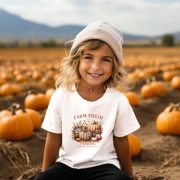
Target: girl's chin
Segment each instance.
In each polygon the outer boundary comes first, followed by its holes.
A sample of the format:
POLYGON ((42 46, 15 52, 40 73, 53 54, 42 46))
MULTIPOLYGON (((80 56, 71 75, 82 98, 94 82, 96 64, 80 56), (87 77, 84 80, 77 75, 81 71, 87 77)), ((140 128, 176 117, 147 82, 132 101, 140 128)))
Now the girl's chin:
POLYGON ((97 78, 89 78, 89 77, 83 80, 83 81, 91 86, 96 86, 101 85, 106 81, 101 80, 103 79, 97 78))
POLYGON ((96 86, 100 86, 104 83, 102 82, 88 82, 86 83, 90 86, 98 87, 96 86))

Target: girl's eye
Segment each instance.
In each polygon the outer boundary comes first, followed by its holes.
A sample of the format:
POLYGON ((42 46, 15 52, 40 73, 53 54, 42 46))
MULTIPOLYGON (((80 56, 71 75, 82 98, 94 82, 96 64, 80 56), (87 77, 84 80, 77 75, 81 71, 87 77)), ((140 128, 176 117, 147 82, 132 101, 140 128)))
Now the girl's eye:
POLYGON ((102 59, 102 61, 107 63, 111 63, 113 61, 111 59, 105 58, 106 59, 102 59))
POLYGON ((93 57, 91 56, 84 56, 83 59, 89 60, 93 60, 93 57))

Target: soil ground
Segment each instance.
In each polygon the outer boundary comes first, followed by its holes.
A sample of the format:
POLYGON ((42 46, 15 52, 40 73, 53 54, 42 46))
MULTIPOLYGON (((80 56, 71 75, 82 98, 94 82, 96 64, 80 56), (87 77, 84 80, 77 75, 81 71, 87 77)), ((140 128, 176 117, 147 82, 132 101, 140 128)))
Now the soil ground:
MULTIPOLYGON (((157 98, 153 98, 146 100, 140 97, 140 106, 133 108, 138 120, 142 127, 135 133, 141 140, 142 148, 140 155, 132 159, 134 172, 140 176, 139 180, 180 180, 180 136, 163 135, 159 134, 156 129, 155 125, 155 121, 159 113, 167 106, 171 103, 176 103, 180 102, 180 91, 171 89, 168 93, 162 96, 157 98)), ((0 180, 14 180, 24 173, 24 176, 20 179, 32 179, 33 173, 36 174, 41 166, 43 151, 44 144, 46 135, 46 132, 41 129, 34 132, 32 137, 26 140, 15 142, 7 142, 0 139, 0 180)), ((26 95, 25 91, 18 95, 6 97, 0 97, 0 110, 7 108, 12 102, 16 102, 22 104, 26 95)), ((26 84, 24 90, 34 89, 40 92, 44 92, 46 89, 38 87, 34 84, 26 84)), ((138 92, 142 84, 140 83, 135 86, 136 93, 138 92)), ((40 112, 43 118, 45 111, 46 110, 40 112)))

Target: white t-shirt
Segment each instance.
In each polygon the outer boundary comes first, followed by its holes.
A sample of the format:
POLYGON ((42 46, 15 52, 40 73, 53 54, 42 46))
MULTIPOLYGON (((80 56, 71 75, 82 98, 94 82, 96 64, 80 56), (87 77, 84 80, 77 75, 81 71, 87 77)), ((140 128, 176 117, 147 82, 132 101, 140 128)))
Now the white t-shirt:
POLYGON ((62 133, 62 145, 59 151, 59 158, 56 160, 65 164, 73 168, 77 168, 78 169, 91 167, 108 163, 113 164, 120 168, 119 162, 117 159, 117 155, 113 143, 113 135, 120 137, 125 136, 137 130, 140 126, 130 105, 125 95, 120 92, 116 90, 111 88, 107 88, 105 94, 99 99, 95 101, 88 101, 84 99, 79 95, 77 91, 72 92, 59 86, 53 94, 47 110, 44 121, 43 120, 42 128, 50 132, 60 134, 62 133))

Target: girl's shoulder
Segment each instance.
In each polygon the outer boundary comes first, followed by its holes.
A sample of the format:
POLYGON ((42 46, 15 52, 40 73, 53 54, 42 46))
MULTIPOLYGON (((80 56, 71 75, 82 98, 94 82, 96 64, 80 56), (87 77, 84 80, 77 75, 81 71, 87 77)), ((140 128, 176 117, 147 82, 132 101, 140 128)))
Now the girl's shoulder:
POLYGON ((65 93, 63 92, 69 93, 71 91, 66 88, 62 86, 60 86, 56 88, 55 92, 58 93, 56 92, 60 93, 58 92, 65 93))
POLYGON ((110 91, 111 95, 117 98, 121 98, 126 99, 128 98, 124 95, 124 93, 114 88, 109 88, 109 93, 110 91))
POLYGON ((114 100, 112 101, 122 104, 126 103, 124 104, 128 104, 128 102, 129 102, 127 97, 126 97, 124 93, 114 88, 109 88, 108 92, 109 90, 109 93, 110 97, 111 95, 111 100, 114 100))
POLYGON ((56 88, 53 94, 53 96, 58 97, 68 96, 75 91, 70 91, 70 90, 62 86, 60 86, 56 88))
POLYGON ((65 87, 60 86, 58 87, 57 87, 52 95, 52 96, 56 98, 62 96, 66 91, 67 93, 67 89, 63 88, 65 87))

